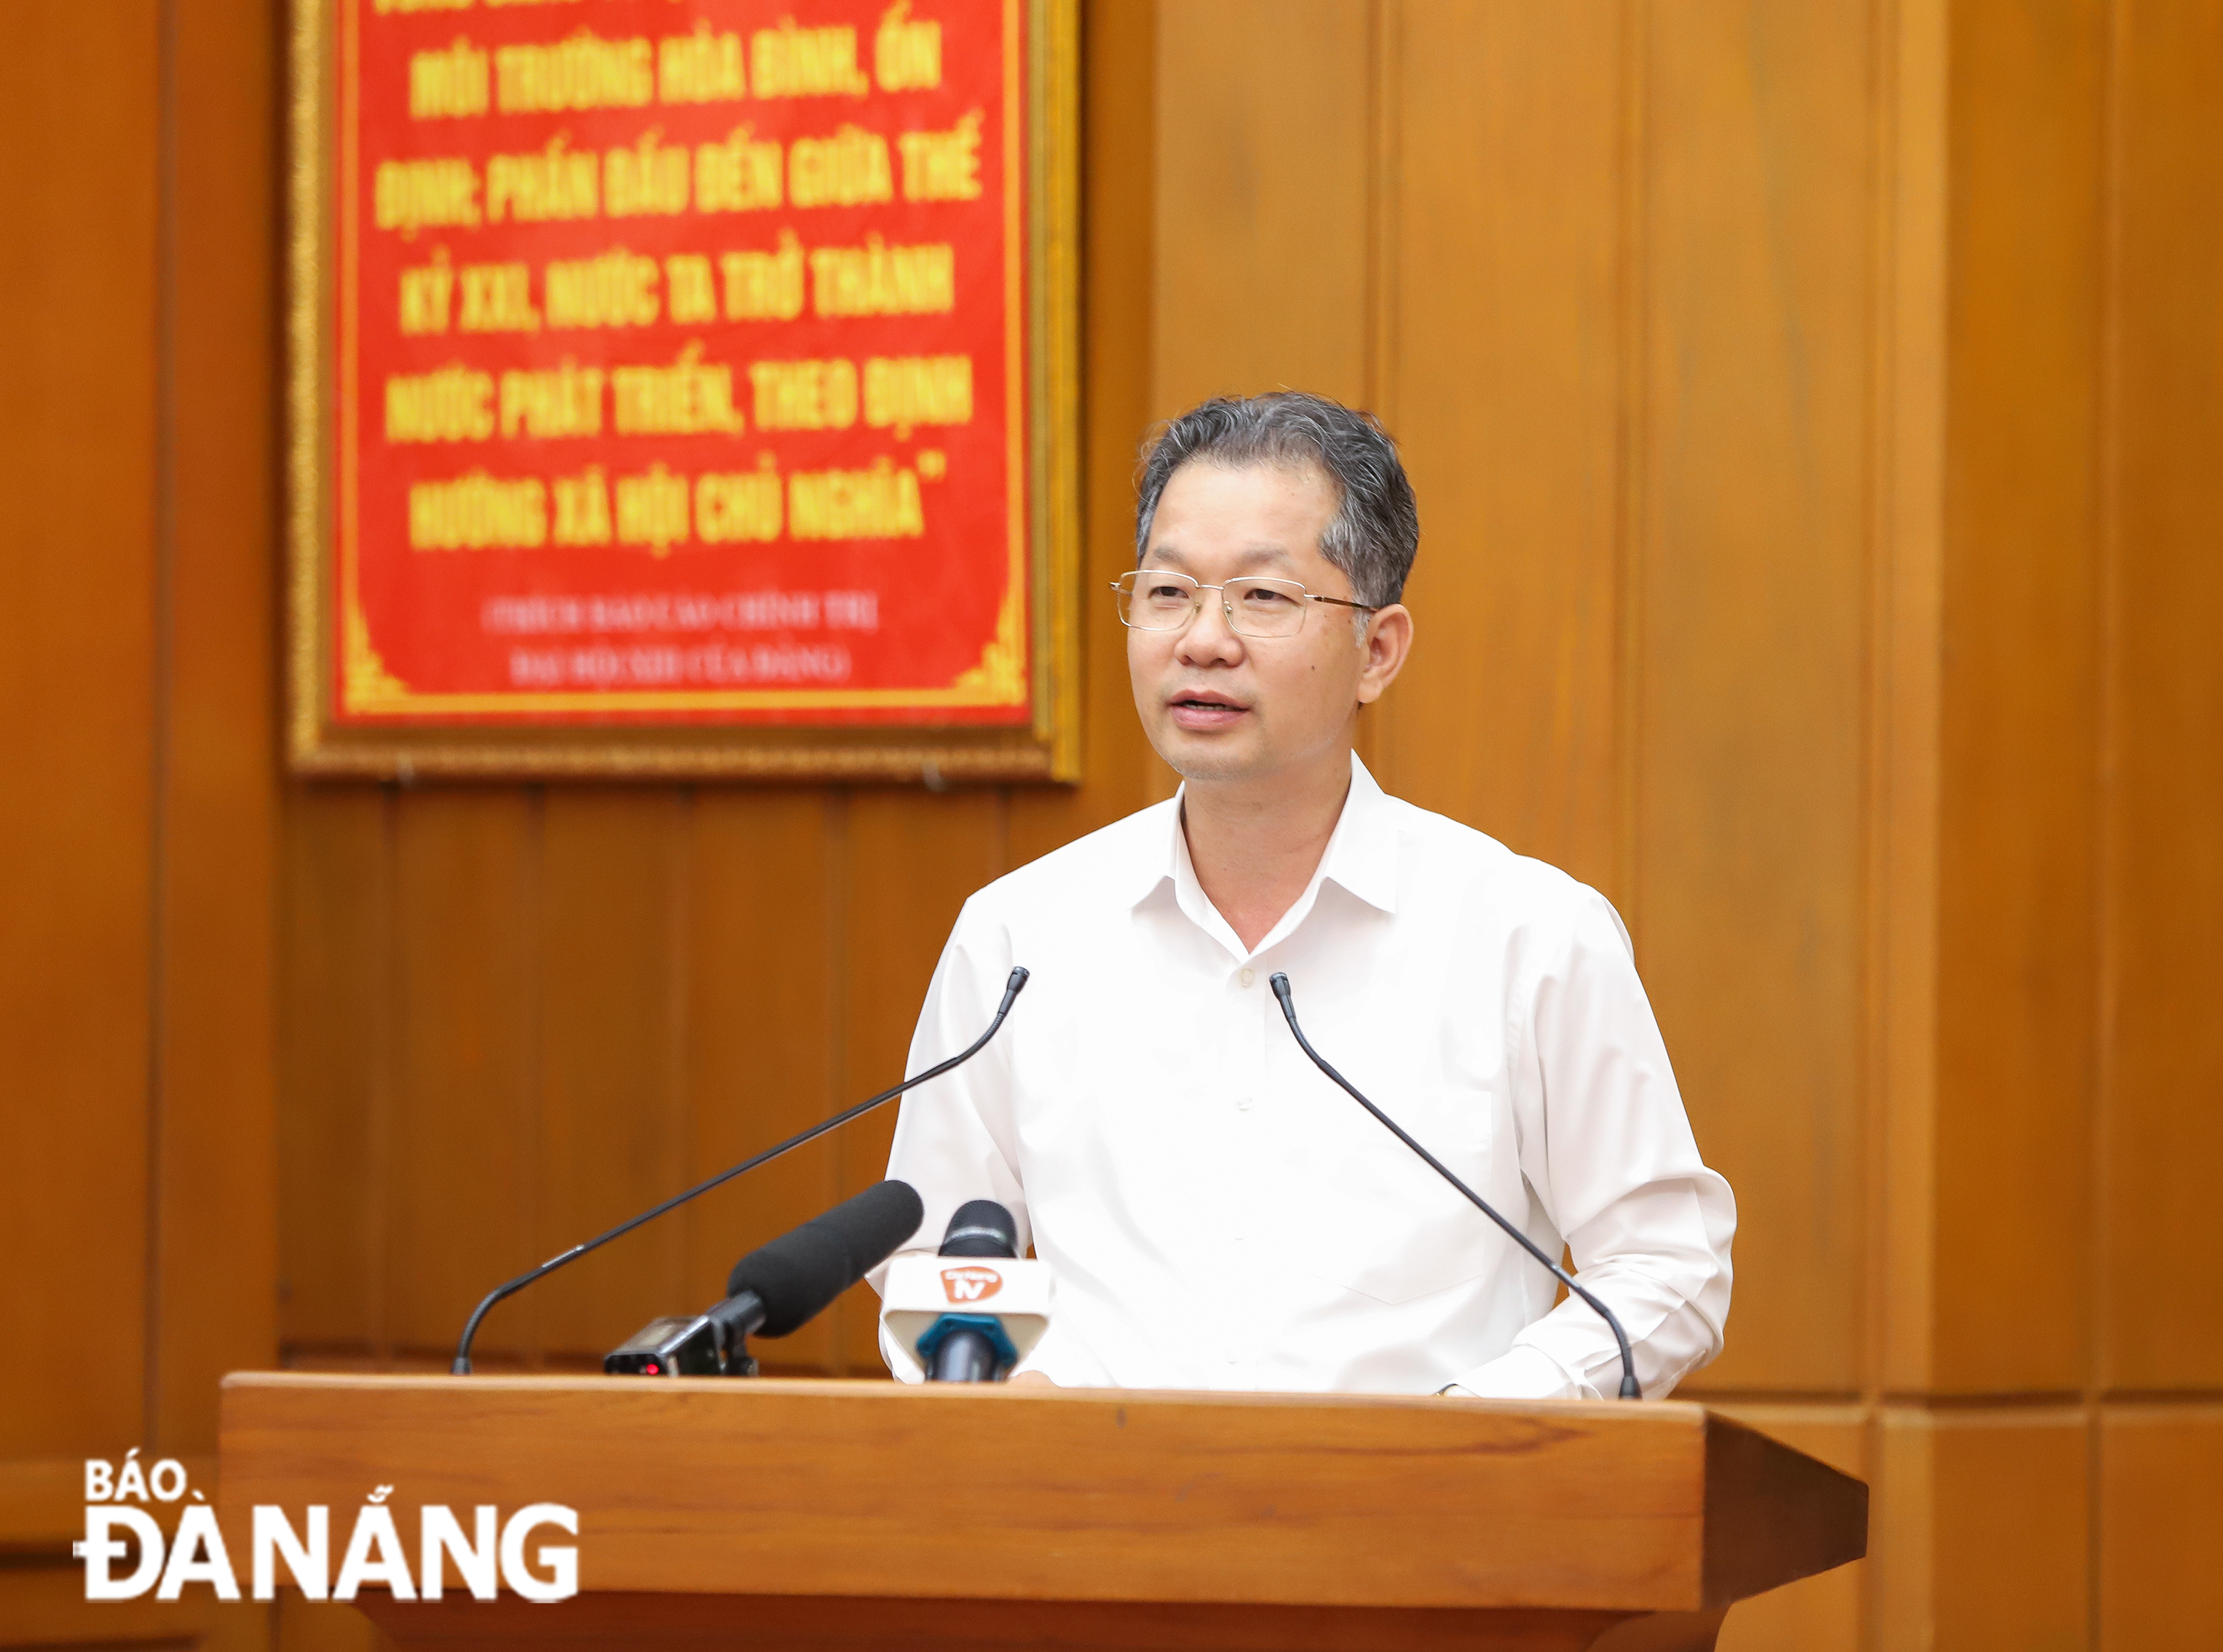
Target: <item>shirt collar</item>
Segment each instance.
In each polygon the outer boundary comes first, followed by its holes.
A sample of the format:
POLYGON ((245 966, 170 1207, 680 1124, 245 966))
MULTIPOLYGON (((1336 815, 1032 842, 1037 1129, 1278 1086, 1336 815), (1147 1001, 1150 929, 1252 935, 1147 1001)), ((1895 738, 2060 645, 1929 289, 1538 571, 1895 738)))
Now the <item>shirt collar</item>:
POLYGON ((1395 913, 1398 870, 1398 835, 1391 803, 1354 751, 1351 787, 1343 812, 1322 859, 1319 879, 1332 881, 1363 902, 1389 916, 1395 913))
MULTIPOLYGON (((1351 757, 1351 779, 1344 807, 1311 885, 1291 910, 1300 913, 1310 907, 1319 883, 1329 880, 1386 915, 1395 912, 1398 869, 1397 834, 1389 800, 1354 751, 1351 757)), ((1178 891, 1195 881, 1181 822, 1185 783, 1168 808, 1162 856, 1153 853, 1139 864, 1129 905, 1138 905, 1170 880, 1178 891)))

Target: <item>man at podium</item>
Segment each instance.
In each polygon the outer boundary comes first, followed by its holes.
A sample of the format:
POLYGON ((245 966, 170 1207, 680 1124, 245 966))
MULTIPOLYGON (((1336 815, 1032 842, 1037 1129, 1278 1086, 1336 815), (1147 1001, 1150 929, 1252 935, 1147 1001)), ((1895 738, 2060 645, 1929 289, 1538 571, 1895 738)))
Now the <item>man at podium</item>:
MULTIPOLYGON (((1033 974, 1001 1036, 975 1059, 904 1100, 889 1170, 922 1193, 929 1245, 958 1205, 979 1197, 1002 1201, 1058 1281, 1053 1325, 1012 1378, 1066 1385, 1595 1397, 1618 1391, 1622 1361, 1611 1329, 1517 1245, 1307 1059, 1269 983, 1284 973, 1306 1035, 1326 1061, 1551 1256, 1571 1252, 1579 1279, 1626 1327, 1643 1393, 1657 1398, 1719 1352, 1730 1298, 1732 1191, 1701 1159, 1622 925, 1605 899, 1559 871, 1382 791, 1354 751, 1361 709, 1390 690, 1414 643, 1414 618, 1399 600, 1419 545, 1418 508, 1393 442, 1371 418, 1314 395, 1287 393, 1204 403, 1168 425, 1147 451, 1137 505, 1137 568, 1116 584, 1137 714, 1155 749, 1183 779, 1178 794, 1008 874, 967 902, 936 968, 910 1051, 914 1072, 964 1049, 992 1014, 1014 964, 1033 974)), ((1449 613, 1442 623, 1488 625, 1489 615, 1449 613)))

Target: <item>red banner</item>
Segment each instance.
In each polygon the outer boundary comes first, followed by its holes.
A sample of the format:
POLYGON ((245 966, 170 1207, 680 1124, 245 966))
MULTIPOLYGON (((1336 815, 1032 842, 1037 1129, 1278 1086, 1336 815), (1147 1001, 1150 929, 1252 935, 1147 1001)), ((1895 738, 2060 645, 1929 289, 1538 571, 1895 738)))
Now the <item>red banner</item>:
POLYGON ((332 713, 338 723, 1025 723, 1030 716, 1027 570, 1023 47, 1017 0, 343 0, 338 45, 332 713))

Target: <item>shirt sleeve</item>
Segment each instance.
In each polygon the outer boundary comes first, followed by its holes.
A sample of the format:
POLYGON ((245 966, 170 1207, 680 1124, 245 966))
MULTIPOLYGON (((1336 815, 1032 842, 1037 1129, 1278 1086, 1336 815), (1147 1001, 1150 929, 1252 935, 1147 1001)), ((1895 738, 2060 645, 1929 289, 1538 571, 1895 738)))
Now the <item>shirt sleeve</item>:
MULTIPOLYGON (((1006 1028, 968 1062, 904 1096, 886 1176, 910 1183, 920 1195, 924 1211, 923 1224, 906 1252, 935 1251, 956 1207, 971 1200, 989 1197, 1006 1206, 1015 1219, 1019 1254, 1024 1255, 1031 1240, 1029 1214, 1017 1171, 1006 1028)), ((971 1046, 990 1023, 1002 998, 1011 965, 1009 934, 968 902, 945 948, 928 991, 910 1050, 907 1073, 922 1072, 971 1046)), ((924 1373, 914 1352, 893 1343, 884 1317, 879 1330, 880 1348, 892 1372, 904 1381, 922 1382, 924 1373)), ((883 1288, 885 1264, 867 1276, 876 1292, 883 1288)))
MULTIPOLYGON (((1703 1163, 1625 930, 1604 899, 1587 892, 1567 939, 1536 973, 1517 1038, 1520 1055, 1514 1102, 1522 1173, 1555 1230, 1565 1236, 1578 1279, 1616 1313, 1630 1339, 1639 1381, 1646 1397, 1658 1398, 1719 1352, 1730 1298, 1735 1201, 1727 1181, 1703 1163)), ((1486 1398, 1604 1397, 1619 1393, 1621 1358, 1611 1329, 1589 1305, 1571 1296, 1520 1333, 1507 1353, 1458 1376, 1456 1389, 1486 1398)))

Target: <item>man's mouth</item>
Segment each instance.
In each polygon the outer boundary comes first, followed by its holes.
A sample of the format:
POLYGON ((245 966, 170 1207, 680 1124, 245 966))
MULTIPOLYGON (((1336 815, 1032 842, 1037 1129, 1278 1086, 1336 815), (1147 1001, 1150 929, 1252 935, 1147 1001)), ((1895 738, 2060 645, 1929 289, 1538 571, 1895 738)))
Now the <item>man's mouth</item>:
POLYGON ((1168 701, 1168 709, 1174 724, 1187 730, 1206 731, 1226 728, 1248 715, 1248 709, 1223 695, 1208 691, 1174 697, 1168 701))

